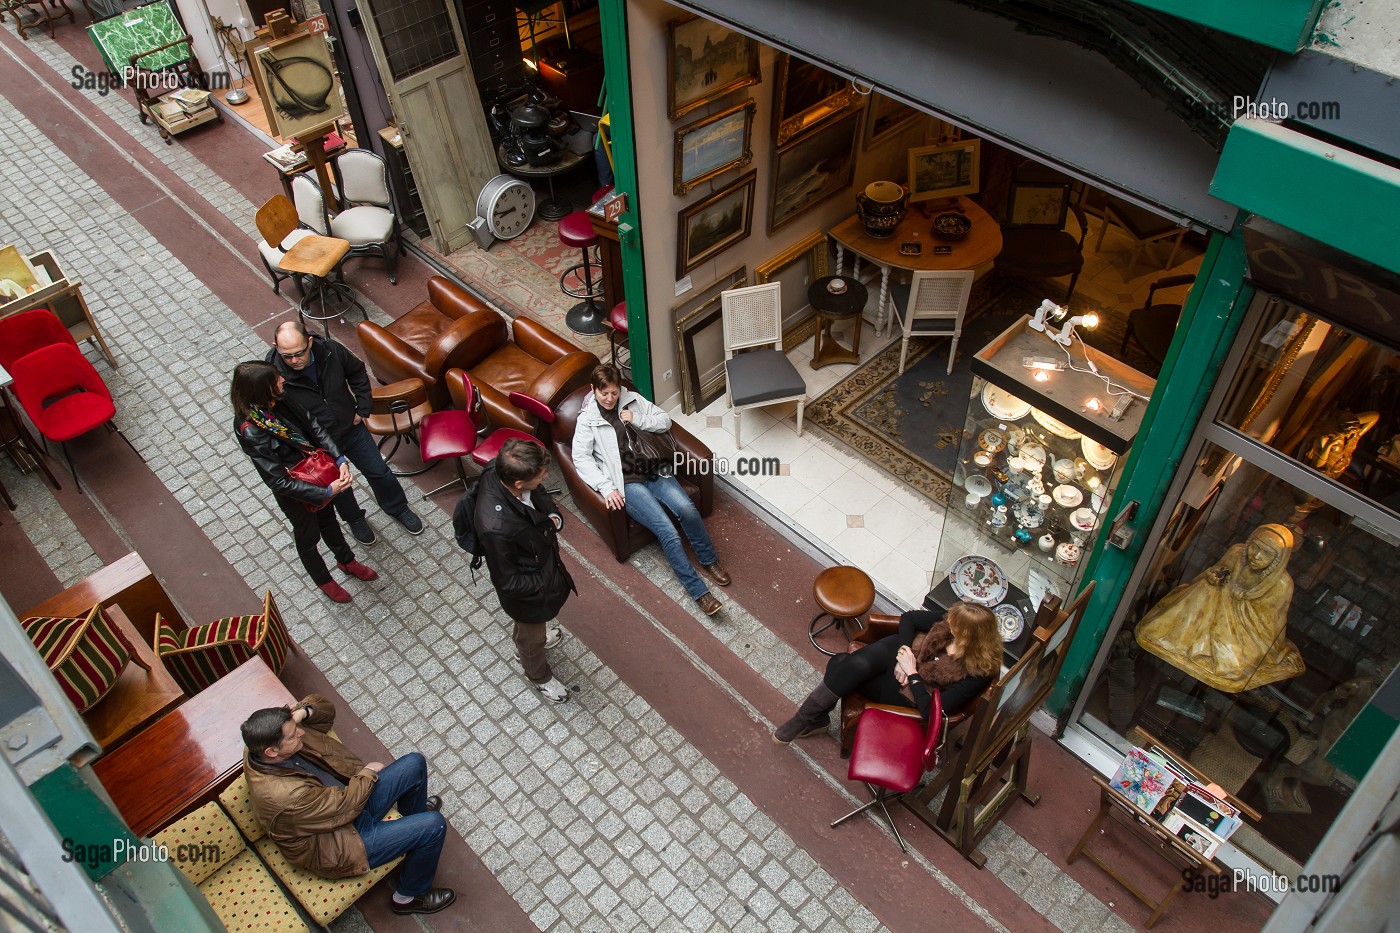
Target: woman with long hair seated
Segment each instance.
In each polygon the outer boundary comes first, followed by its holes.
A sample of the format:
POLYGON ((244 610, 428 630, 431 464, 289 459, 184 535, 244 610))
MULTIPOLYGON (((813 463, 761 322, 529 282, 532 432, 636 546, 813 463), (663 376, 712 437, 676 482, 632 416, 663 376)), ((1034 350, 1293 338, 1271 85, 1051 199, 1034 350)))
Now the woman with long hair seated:
POLYGON ((629 516, 655 534, 674 573, 703 613, 714 616, 722 607, 691 564, 670 514, 674 515, 692 546, 706 576, 720 586, 730 585, 731 578, 721 565, 698 510, 675 477, 671 463, 645 463, 628 447, 627 428, 660 434, 671 430, 671 420, 665 411, 633 391, 622 387, 619 369, 609 364, 600 364, 591 374, 593 393, 582 405, 572 445, 572 460, 581 480, 601 495, 608 510, 625 509, 629 516))
POLYGON ((352 484, 347 458, 343 457, 325 429, 301 407, 283 395, 284 379, 268 361, 249 361, 238 364, 231 379, 230 400, 235 414, 234 432, 245 454, 250 458, 264 483, 271 489, 275 501, 292 525, 294 544, 304 568, 321 591, 336 603, 350 602, 351 595, 333 579, 318 549, 318 542, 325 541, 343 572, 365 581, 377 579, 377 572, 357 561, 328 503, 352 484), (287 469, 298 464, 316 448, 324 450, 340 465, 340 476, 324 488, 290 476, 287 469))
POLYGON ((856 692, 875 703, 916 708, 926 720, 929 715, 932 690, 938 690, 945 714, 955 713, 976 698, 1001 673, 1002 647, 995 616, 988 608, 963 601, 954 604, 944 615, 919 609, 902 614, 898 633, 829 660, 823 680, 802 703, 794 716, 775 730, 773 740, 781 745, 826 730, 830 723, 829 713, 843 696, 856 692))

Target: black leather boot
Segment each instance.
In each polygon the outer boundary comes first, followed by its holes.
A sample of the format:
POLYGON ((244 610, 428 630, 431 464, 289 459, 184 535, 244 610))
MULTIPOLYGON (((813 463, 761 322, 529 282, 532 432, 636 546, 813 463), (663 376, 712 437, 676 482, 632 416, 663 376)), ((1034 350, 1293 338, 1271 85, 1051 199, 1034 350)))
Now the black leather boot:
POLYGON ((792 718, 778 727, 773 734, 773 742, 786 745, 794 740, 825 731, 830 724, 830 712, 841 699, 822 682, 806 697, 792 718))

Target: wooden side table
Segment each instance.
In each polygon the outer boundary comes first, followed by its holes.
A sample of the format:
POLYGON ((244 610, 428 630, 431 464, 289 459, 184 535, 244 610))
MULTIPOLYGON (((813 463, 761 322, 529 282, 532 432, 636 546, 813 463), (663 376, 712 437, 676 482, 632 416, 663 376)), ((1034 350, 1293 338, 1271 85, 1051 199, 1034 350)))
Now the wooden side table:
POLYGON ((822 277, 812 282, 808 291, 809 303, 817 310, 819 317, 810 366, 814 369, 837 363, 858 363, 862 325, 861 316, 868 297, 868 292, 864 285, 855 279, 838 274, 822 277), (853 321, 852 347, 848 348, 837 341, 831 331, 833 323, 853 321), (832 290, 839 282, 839 291, 832 290))

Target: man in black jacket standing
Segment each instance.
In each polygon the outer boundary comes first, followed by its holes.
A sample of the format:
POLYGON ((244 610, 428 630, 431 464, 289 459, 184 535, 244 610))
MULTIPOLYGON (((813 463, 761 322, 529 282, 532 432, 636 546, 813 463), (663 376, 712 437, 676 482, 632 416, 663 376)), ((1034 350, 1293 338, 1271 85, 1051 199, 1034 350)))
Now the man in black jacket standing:
MULTIPOLYGON (((371 409, 371 389, 365 364, 347 348, 328 337, 311 337, 299 321, 286 321, 277 328, 274 348, 266 357, 285 379, 284 391, 322 425, 342 452, 366 479, 381 508, 415 536, 423 530, 421 519, 411 510, 398 477, 391 472, 363 421, 371 409)), ((369 545, 377 539, 351 489, 334 499, 336 512, 349 528, 356 540, 369 545)))
POLYGON ((483 554, 503 609, 514 622, 513 639, 526 676, 543 696, 557 704, 568 699, 568 689, 554 677, 544 652, 563 638, 561 630, 547 626, 576 587, 560 557, 557 535, 563 524, 562 514, 542 484, 547 474, 549 453, 537 443, 512 438, 504 444, 496 460, 489 465, 474 488, 464 495, 453 516, 459 542, 472 539, 483 554))

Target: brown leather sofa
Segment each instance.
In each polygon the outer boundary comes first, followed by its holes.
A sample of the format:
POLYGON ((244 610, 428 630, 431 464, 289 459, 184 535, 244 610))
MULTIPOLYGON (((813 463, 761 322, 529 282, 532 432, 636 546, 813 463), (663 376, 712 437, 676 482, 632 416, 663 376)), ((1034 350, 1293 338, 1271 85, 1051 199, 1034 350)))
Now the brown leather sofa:
MULTIPOLYGON (((583 482, 574 467, 571 450, 573 438, 581 408, 592 389, 587 386, 567 396, 556 409, 552 430, 551 452, 574 500, 594 529, 608 545, 619 562, 625 562, 632 552, 655 539, 648 529, 631 519, 624 510, 608 510, 599 494, 583 482)), ((703 517, 708 517, 713 510, 714 481, 712 470, 703 472, 692 470, 678 472, 677 477, 703 517)), ((678 424, 673 423, 671 431, 677 450, 696 463, 713 461, 713 452, 678 424)))
POLYGON ((410 377, 423 380, 434 409, 450 409, 452 402, 443 376, 453 367, 464 369, 479 388, 493 426, 513 428, 533 434, 537 432, 536 420, 507 401, 510 391, 526 393, 553 408, 573 390, 587 382, 590 371, 600 362, 594 354, 584 351, 532 319, 521 316, 508 326, 507 319, 446 278, 435 276, 427 282, 428 298, 384 328, 370 321, 358 324, 358 334, 370 368, 379 382, 390 383, 410 377))

